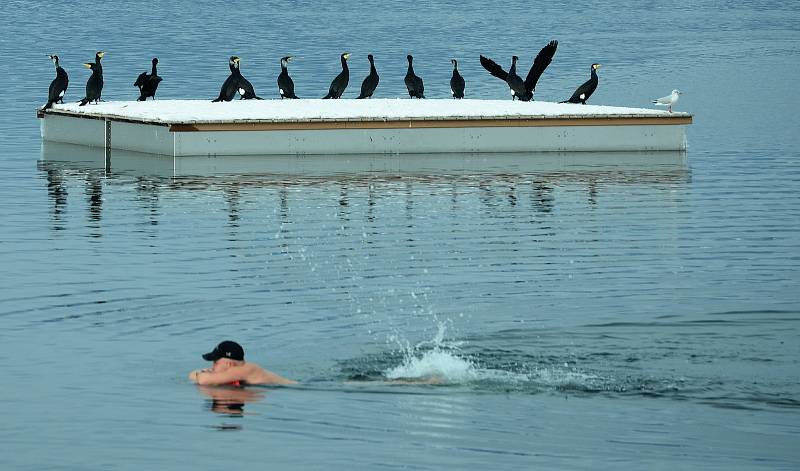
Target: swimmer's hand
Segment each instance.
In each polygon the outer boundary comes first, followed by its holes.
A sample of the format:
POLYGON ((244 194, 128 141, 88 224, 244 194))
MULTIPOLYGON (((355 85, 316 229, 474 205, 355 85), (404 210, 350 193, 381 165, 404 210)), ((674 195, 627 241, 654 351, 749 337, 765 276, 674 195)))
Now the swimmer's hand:
POLYGON ((201 373, 207 373, 211 372, 211 369, 199 369, 197 370, 191 371, 188 376, 188 379, 194 383, 198 383, 198 374, 201 373))

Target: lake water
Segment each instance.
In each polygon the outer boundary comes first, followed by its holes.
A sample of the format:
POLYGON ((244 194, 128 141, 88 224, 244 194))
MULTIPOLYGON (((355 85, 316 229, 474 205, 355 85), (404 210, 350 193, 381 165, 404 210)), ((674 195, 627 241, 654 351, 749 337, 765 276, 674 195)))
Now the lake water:
POLYGON ((647 2, 551 2, 546 5, 475 2, 72 2, 8 1, 2 19, 0 117, 0 337, 3 385, 0 389, 0 469, 193 469, 229 466, 283 469, 797 469, 800 464, 800 189, 797 78, 800 74, 800 4, 793 2, 699 2, 689 7, 647 2), (480 68, 479 53, 505 64, 516 53, 527 63, 550 38, 560 40, 558 53, 537 87, 538 100, 562 100, 587 78, 591 62, 603 63, 594 104, 642 106, 678 87, 685 93, 676 109, 694 113, 686 154, 596 154, 298 157, 169 160, 120 153, 107 173, 97 150, 42 144, 34 110, 44 102, 53 71, 45 53, 58 53, 72 80, 66 101, 80 100, 88 72, 79 65, 105 49, 105 99, 135 99, 134 78, 159 56, 160 98, 214 98, 227 74, 227 57, 235 53, 260 95, 274 99, 281 55, 302 56, 290 68, 300 97, 322 97, 339 69, 338 54, 351 51, 351 99, 368 69, 366 54, 373 53, 382 79, 375 97, 404 96, 405 54, 412 53, 429 97, 448 97, 451 56, 459 58, 469 97, 506 98, 507 88, 480 68), (302 383, 297 387, 200 390, 186 380, 187 371, 204 365, 199 355, 228 337, 244 344, 248 358, 302 383), (391 378, 428 378, 445 378, 441 385, 389 384, 391 378))

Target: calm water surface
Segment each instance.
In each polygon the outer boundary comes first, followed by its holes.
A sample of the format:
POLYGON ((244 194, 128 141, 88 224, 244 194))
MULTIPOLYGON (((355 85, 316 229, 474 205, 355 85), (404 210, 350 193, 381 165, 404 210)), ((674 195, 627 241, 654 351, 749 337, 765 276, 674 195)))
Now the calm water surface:
POLYGON ((688 7, 642 2, 552 2, 545 6, 478 2, 104 2, 6 2, 0 45, 3 78, 0 123, 0 338, 4 384, 0 397, 0 467, 6 469, 194 469, 230 465, 284 469, 677 469, 798 469, 800 430, 800 182, 796 79, 800 73, 800 8, 793 2, 704 2, 688 7), (227 73, 226 58, 235 53, 260 95, 275 98, 279 56, 303 56, 290 67, 300 96, 321 97, 338 71, 338 53, 352 51, 350 99, 368 70, 365 54, 373 52, 382 78, 376 97, 403 96, 404 55, 413 53, 429 97, 448 97, 451 56, 459 58, 469 97, 506 98, 506 86, 482 71, 476 57, 483 52, 503 63, 515 52, 528 61, 552 37, 560 41, 558 53, 536 90, 539 100, 564 100, 588 75, 589 63, 604 63, 594 104, 642 106, 678 87, 685 93, 677 109, 694 113, 687 154, 600 154, 303 157, 169 160, 117 152, 110 173, 96 150, 41 143, 34 109, 43 103, 53 72, 45 53, 58 52, 71 78, 68 101, 80 100, 88 72, 79 65, 103 48, 107 99, 134 99, 133 79, 158 55, 162 98, 213 98, 227 73), (202 365, 199 355, 226 337, 243 342, 249 358, 302 383, 296 388, 202 391, 188 384, 185 372, 202 365), (443 378, 442 385, 388 385, 390 378, 443 378))

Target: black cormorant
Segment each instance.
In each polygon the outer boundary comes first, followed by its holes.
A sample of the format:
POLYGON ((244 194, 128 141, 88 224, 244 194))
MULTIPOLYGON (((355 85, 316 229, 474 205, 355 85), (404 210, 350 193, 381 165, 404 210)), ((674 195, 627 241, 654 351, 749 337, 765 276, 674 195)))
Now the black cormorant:
POLYGON ((558 43, 556 40, 552 40, 541 49, 535 58, 532 66, 527 75, 524 83, 525 85, 526 93, 524 97, 519 97, 524 101, 531 101, 535 92, 535 88, 542 74, 552 61, 557 49, 558 43))
POLYGON ((407 55, 408 66, 406 75, 404 80, 411 98, 425 98, 424 93, 424 87, 423 80, 419 77, 415 75, 413 68, 413 59, 412 55, 407 55))
POLYGON ((163 79, 157 75, 157 69, 158 59, 153 57, 152 62, 152 70, 150 75, 145 72, 140 74, 134 84, 134 86, 139 87, 140 95, 137 101, 144 101, 149 97, 155 98, 155 94, 159 84, 163 79))
POLYGON ((79 106, 83 106, 93 101, 97 104, 100 100, 104 82, 101 61, 105 53, 99 50, 96 54, 95 63, 85 63, 84 66, 91 69, 92 73, 86 84, 86 95, 80 102, 79 106))
POLYGON ((490 59, 481 55, 480 60, 482 66, 494 76, 506 81, 512 93, 512 99, 516 98, 522 101, 529 101, 533 99, 534 92, 539 79, 544 71, 551 62, 554 55, 557 49, 558 41, 552 40, 542 48, 535 58, 533 63, 524 81, 518 76, 516 76, 516 69, 514 65, 514 61, 512 58, 512 69, 507 73, 500 66, 490 59))
POLYGON ((349 69, 347 63, 350 53, 343 53, 340 57, 342 67, 342 71, 335 77, 330 86, 328 94, 322 99, 339 99, 347 87, 349 80, 349 69))
POLYGON ((240 59, 238 56, 231 56, 229 59, 229 63, 230 75, 224 82, 221 88, 218 98, 211 101, 214 102, 231 101, 238 91, 238 85, 240 74, 239 75, 238 63, 240 59))
POLYGON ((238 59, 234 65, 235 73, 238 77, 238 83, 237 90, 240 96, 240 99, 253 99, 262 100, 262 98, 256 95, 254 89, 253 85, 241 74, 240 69, 240 64, 238 59))
POLYGON ((586 104, 586 102, 596 89, 598 85, 597 69, 601 67, 601 64, 595 63, 591 65, 591 75, 590 79, 577 88, 573 95, 567 100, 560 103, 576 103, 586 104))
POLYGON ((453 71, 452 76, 450 82, 451 92, 454 99, 459 99, 464 98, 465 82, 464 78, 461 75, 458 70, 458 63, 456 59, 451 59, 451 63, 453 66, 453 71))
POLYGON ((63 98, 68 86, 68 76, 66 72, 59 64, 59 57, 56 55, 49 55, 49 57, 55 66, 56 76, 51 83, 49 87, 48 100, 43 109, 50 109, 54 103, 63 103, 63 98))
POLYGON ((368 54, 368 59, 370 63, 370 72, 368 76, 363 80, 361 87, 361 92, 357 99, 371 98, 375 90, 379 83, 379 77, 376 70, 374 63, 374 59, 372 54, 368 54))
POLYGON ((294 91, 294 85, 293 81, 289 75, 287 65, 293 60, 293 56, 286 56, 281 59, 281 72, 278 77, 277 82, 281 98, 298 99, 294 91))

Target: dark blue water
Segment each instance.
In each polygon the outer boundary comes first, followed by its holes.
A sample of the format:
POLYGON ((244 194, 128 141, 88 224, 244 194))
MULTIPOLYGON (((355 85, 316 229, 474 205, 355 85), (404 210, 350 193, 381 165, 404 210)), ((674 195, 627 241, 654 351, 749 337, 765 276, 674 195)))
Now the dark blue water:
POLYGON ((704 2, 686 7, 655 3, 601 2, 490 4, 483 2, 225 2, 59 2, 11 2, 0 22, 0 108, 0 339, 4 385, 0 394, 0 464, 3 469, 183 469, 229 465, 299 469, 530 469, 695 469, 796 469, 800 460, 800 368, 800 184, 796 79, 800 73, 800 8, 794 2, 704 2), (591 62, 603 63, 595 104, 642 106, 678 87, 685 93, 676 108, 694 114, 686 154, 596 154, 297 157, 169 160, 141 155, 116 155, 110 172, 96 150, 41 144, 35 113, 54 74, 46 53, 58 53, 72 80, 66 101, 80 100, 88 72, 79 65, 105 49, 105 100, 135 99, 134 78, 159 56, 160 98, 213 98, 227 74, 226 57, 236 54, 260 95, 274 99, 281 55, 301 56, 290 68, 299 96, 322 97, 339 69, 338 54, 352 51, 349 99, 355 96, 373 53, 382 79, 375 97, 404 96, 405 54, 412 53, 429 97, 449 97, 450 58, 458 58, 471 98, 507 98, 507 88, 480 68, 479 53, 505 63, 513 53, 530 60, 549 39, 559 39, 558 53, 537 87, 537 100, 564 100, 587 76, 591 62), (301 382, 297 388, 200 391, 185 379, 187 371, 202 365, 199 355, 224 338, 239 339, 251 360, 301 382), (432 378, 443 385, 392 384, 394 378, 432 378))

